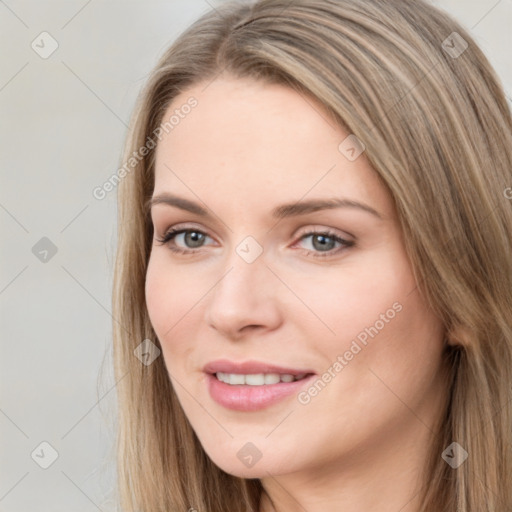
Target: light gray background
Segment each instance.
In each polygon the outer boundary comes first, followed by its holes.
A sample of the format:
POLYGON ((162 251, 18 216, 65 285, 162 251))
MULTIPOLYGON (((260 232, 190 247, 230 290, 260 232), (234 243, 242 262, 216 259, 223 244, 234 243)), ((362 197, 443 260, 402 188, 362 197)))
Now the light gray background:
MULTIPOLYGON (((1 165, 0 218, 2 250, 0 273, 1 340, 0 453, 0 512, 78 512, 115 510, 109 492, 114 483, 113 436, 115 393, 111 367, 111 290, 116 241, 116 191, 97 201, 91 193, 117 170, 128 121, 138 92, 157 59, 174 38, 201 14, 222 2, 211 0, 172 0, 164 1, 74 0, 70 1, 0 0, 0 116, 1 165), (56 51, 44 60, 30 46, 45 30, 59 43, 56 51), (42 263, 31 250, 45 236, 57 247, 57 253, 42 263), (58 452, 58 457, 48 469, 42 469, 31 457, 41 462, 50 461, 51 451, 38 445, 45 440, 58 452)), ((440 0, 434 3, 450 12, 468 28, 498 71, 512 104, 512 0, 440 0)))

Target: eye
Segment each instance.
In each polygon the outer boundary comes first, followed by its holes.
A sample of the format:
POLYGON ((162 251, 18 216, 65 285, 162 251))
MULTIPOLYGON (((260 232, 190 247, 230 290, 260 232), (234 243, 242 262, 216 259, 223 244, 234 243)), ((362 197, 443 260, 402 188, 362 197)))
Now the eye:
POLYGON ((176 253, 185 254, 194 253, 196 249, 201 247, 206 238, 211 238, 203 232, 197 229, 188 228, 178 229, 172 228, 166 232, 166 233, 162 239, 156 238, 157 241, 162 245, 167 244, 170 250, 176 253), (185 248, 177 247, 176 244, 176 239, 185 243, 185 248))
POLYGON ((309 246, 313 249, 306 249, 307 255, 311 255, 314 257, 327 257, 335 255, 344 249, 355 245, 355 242, 347 240, 328 230, 322 231, 310 231, 301 236, 299 242, 310 238, 310 242, 309 246))
MULTIPOLYGON (((307 255, 311 255, 314 257, 327 257, 336 255, 341 251, 347 248, 356 245, 354 241, 345 240, 336 234, 328 230, 312 231, 304 233, 297 243, 310 238, 310 245, 311 249, 305 249, 307 255)), ((199 230, 194 228, 182 228, 182 229, 170 228, 162 238, 155 238, 162 245, 167 244, 170 250, 179 254, 192 254, 198 252, 197 249, 203 247, 206 239, 211 237, 199 230), (177 245, 178 240, 182 246, 177 245)))

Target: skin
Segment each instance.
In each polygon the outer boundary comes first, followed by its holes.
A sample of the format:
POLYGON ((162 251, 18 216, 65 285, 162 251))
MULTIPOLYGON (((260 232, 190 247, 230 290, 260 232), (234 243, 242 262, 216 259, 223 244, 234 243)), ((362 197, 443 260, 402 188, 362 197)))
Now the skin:
POLYGON ((261 478, 267 494, 262 501, 261 512, 342 510, 346 512, 413 512, 420 509, 417 494, 435 426, 443 407, 445 382, 442 376, 443 326, 418 293, 391 196, 363 154, 351 162, 337 147, 349 135, 333 123, 319 103, 286 87, 222 76, 205 88, 205 84, 196 85, 175 98, 164 119, 193 95, 199 104, 159 142, 156 151, 154 196, 167 191, 208 207, 214 218, 207 219, 169 205, 157 204, 151 209, 155 238, 147 271, 146 296, 150 318, 161 345, 165 363, 179 400, 206 453, 223 471, 245 478, 261 478), (225 358, 237 361, 254 360, 311 369, 321 376, 367 327, 373 326, 397 302, 402 308, 362 348, 308 404, 300 403, 295 394, 265 409, 252 412, 231 411, 218 404, 209 396, 202 367, 209 361, 225 358), (351 199, 375 208, 381 218, 357 208, 328 209, 275 221, 270 211, 279 204, 334 197, 351 199), (253 236, 264 250, 254 262, 246 263, 235 250, 246 236, 253 236), (208 235, 199 244, 182 234, 164 246, 158 242, 171 227, 195 229, 208 235), (237 458, 236 453, 249 440, 263 454, 260 460, 249 469, 237 458), (311 233, 313 229, 333 232, 355 244, 345 248, 329 239, 324 250, 311 233), (172 245, 197 252, 186 255, 172 253, 172 245))

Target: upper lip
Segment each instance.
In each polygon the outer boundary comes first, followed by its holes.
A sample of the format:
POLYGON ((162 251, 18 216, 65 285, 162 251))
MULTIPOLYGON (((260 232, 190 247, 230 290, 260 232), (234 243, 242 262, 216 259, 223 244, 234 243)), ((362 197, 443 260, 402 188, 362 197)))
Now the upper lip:
POLYGON ((205 373, 213 374, 219 372, 234 374, 267 374, 271 373, 296 375, 307 374, 311 374, 316 373, 309 369, 301 369, 284 367, 269 363, 254 361, 235 362, 223 359, 225 360, 217 360, 209 362, 202 368, 205 373))

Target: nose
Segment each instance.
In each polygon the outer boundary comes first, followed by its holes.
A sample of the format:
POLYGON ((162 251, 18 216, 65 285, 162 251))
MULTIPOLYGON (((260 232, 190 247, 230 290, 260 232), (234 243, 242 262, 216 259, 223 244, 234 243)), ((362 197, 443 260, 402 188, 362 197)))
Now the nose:
POLYGON ((240 339, 247 333, 257 330, 263 331, 276 329, 280 324, 282 320, 277 291, 279 283, 275 276, 267 267, 262 254, 256 261, 248 263, 234 253, 227 263, 221 276, 206 298, 207 302, 205 317, 207 324, 225 337, 234 340, 240 339))

